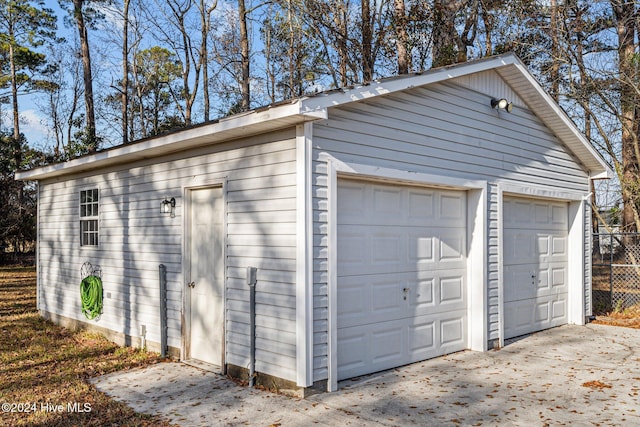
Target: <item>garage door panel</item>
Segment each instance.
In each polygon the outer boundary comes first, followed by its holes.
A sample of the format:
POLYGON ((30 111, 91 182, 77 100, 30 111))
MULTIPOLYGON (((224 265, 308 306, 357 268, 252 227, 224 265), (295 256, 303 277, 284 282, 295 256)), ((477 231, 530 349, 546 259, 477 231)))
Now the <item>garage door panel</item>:
POLYGON ((562 263, 543 264, 539 265, 537 271, 534 266, 527 264, 511 266, 505 271, 504 292, 504 300, 505 302, 558 294, 567 292, 567 274, 566 263, 562 263))
POLYGON ((549 322, 551 318, 550 307, 550 301, 541 301, 536 304, 536 308, 534 312, 534 322, 538 323, 545 322, 549 322))
POLYGON ((362 210, 367 208, 365 196, 367 189, 358 183, 343 182, 340 186, 340 190, 337 195, 337 203, 340 210, 341 220, 346 223, 357 223, 358 218, 362 216, 362 210))
POLYGON ((343 320, 360 318, 368 316, 370 312, 368 305, 370 298, 368 295, 363 294, 360 285, 357 283, 349 283, 346 281, 342 281, 342 285, 338 292, 337 305, 338 310, 343 320))
POLYGON ((541 201, 534 201, 530 199, 520 198, 505 198, 503 201, 503 225, 505 229, 512 228, 532 229, 548 231, 553 230, 563 231, 568 229, 568 209, 567 204, 563 202, 541 201))
POLYGON ((534 282, 535 278, 534 277, 535 271, 529 264, 525 264, 521 265, 515 265, 505 269, 503 290, 504 288, 504 301, 509 302, 519 300, 534 298, 536 295, 536 285, 534 282))
POLYGON ((551 223, 555 225, 557 229, 564 230, 568 230, 568 208, 566 203, 560 203, 556 204, 551 204, 551 223))
POLYGON ((338 314, 338 378, 342 379, 391 368, 466 348, 466 194, 462 192, 359 182, 340 183, 339 184, 337 234, 338 284, 337 288, 338 314), (358 214, 350 200, 344 213, 339 201, 354 197, 361 205, 358 214), (343 187, 349 190, 342 194, 343 187))
POLYGON ((567 298, 560 297, 559 299, 552 301, 551 310, 551 320, 554 322, 559 322, 556 324, 563 324, 567 322, 567 298))
POLYGON ((443 313, 448 311, 466 308, 466 281, 463 270, 447 271, 447 275, 441 278, 439 272, 413 272, 398 274, 380 274, 364 276, 349 276, 341 279, 337 294, 338 312, 340 319, 340 327, 348 327, 427 314, 443 313))
POLYGON ((424 223, 431 220, 435 217, 435 207, 436 203, 434 193, 431 191, 419 191, 408 190, 408 218, 414 221, 411 222, 424 223))
POLYGON ((367 274, 381 274, 389 272, 396 272, 430 270, 438 270, 454 268, 464 268, 466 264, 466 240, 462 230, 441 229, 426 227, 373 226, 351 225, 338 225, 338 273, 340 277, 352 275, 367 274))
POLYGON ((408 262, 419 267, 422 264, 431 264, 436 261, 434 247, 434 243, 437 239, 425 231, 424 229, 422 233, 415 233, 412 242, 415 244, 408 244, 408 262))
POLYGON ((352 268, 359 269, 370 263, 368 256, 368 241, 369 239, 364 230, 350 229, 339 229, 340 237, 340 256, 338 260, 338 269, 341 271, 347 270, 352 268))
POLYGON ((458 230, 450 231, 441 230, 438 237, 439 247, 439 257, 438 261, 464 261, 466 250, 465 246, 466 238, 458 230))
POLYGON ((409 351, 413 358, 420 357, 434 352, 436 345, 436 340, 437 336, 436 331, 436 322, 428 317, 426 317, 419 321, 418 320, 413 324, 408 327, 409 338, 409 351))
POLYGON ((568 203, 516 198, 505 198, 503 203, 504 245, 504 331, 507 338, 567 323, 566 308, 567 304, 568 232, 568 203))
POLYGON ((567 247, 568 247, 567 242, 567 236, 550 236, 551 241, 551 251, 550 256, 557 257, 561 256, 566 258, 568 256, 567 247))
POLYGON ((567 266, 566 262, 555 262, 553 263, 541 263, 539 267, 539 271, 537 279, 538 295, 555 294, 562 292, 567 292, 567 266))
POLYGON ((466 334, 466 318, 463 314, 456 317, 440 320, 441 337, 441 341, 440 343, 443 348, 453 346, 458 346, 464 343, 466 334))
POLYGON ((556 231, 552 233, 548 232, 544 233, 540 232, 536 235, 537 241, 537 250, 534 256, 543 261, 553 259, 554 261, 565 260, 567 259, 567 236, 556 231))
POLYGON ((400 188, 396 188, 389 186, 371 186, 372 196, 372 210, 369 216, 372 220, 402 217, 404 214, 405 209, 402 191, 400 188))
POLYGON ((567 293, 543 297, 534 300, 537 301, 532 304, 530 300, 522 300, 509 303, 505 303, 505 331, 505 337, 509 338, 533 332, 552 327, 562 325, 567 323, 567 293), (510 322, 506 322, 507 318, 510 322))
POLYGON ((466 279, 464 270, 448 270, 443 277, 439 272, 420 272, 417 279, 408 279, 407 282, 409 290, 407 293, 408 313, 418 315, 440 313, 452 310, 464 309, 466 306, 466 279), (423 275, 430 275, 426 277, 423 275))
POLYGON ((452 225, 463 226, 466 218, 466 197, 463 193, 457 192, 459 193, 440 193, 439 214, 437 219, 448 220, 452 225))
POLYGON ((440 304, 445 304, 464 303, 464 278, 460 276, 454 277, 444 277, 439 279, 440 285, 440 304))
POLYGON ((406 255, 405 251, 404 236, 389 232, 392 230, 371 232, 370 259, 373 264, 385 269, 390 267, 396 270, 400 269, 402 264, 406 263, 406 255))
POLYGON ((421 316, 378 324, 338 329, 338 376, 339 380, 378 371, 389 369, 406 364, 435 357, 455 351, 459 351, 461 346, 466 346, 467 325, 466 310, 454 311, 444 317, 438 314, 421 316))
POLYGON ((352 328, 350 329, 342 329, 338 330, 337 335, 339 349, 338 356, 338 375, 339 379, 349 378, 351 376, 359 375, 358 373, 350 374, 353 372, 364 372, 370 362, 368 357, 369 351, 369 344, 370 340, 367 334, 367 331, 362 328, 352 328))
POLYGON ((397 363, 401 363, 403 356, 405 352, 406 340, 401 329, 401 322, 386 322, 371 330, 371 336, 370 341, 371 347, 371 363, 377 365, 382 365, 387 366, 391 365, 396 366, 397 363))
POLYGON ((354 276, 346 277, 341 280, 337 295, 338 309, 340 320, 340 327, 350 327, 375 322, 383 322, 403 316, 403 290, 406 286, 406 276, 402 277, 392 274, 383 275, 371 275, 364 278, 360 276, 354 276))
POLYGON ((550 284, 553 289, 562 288, 566 293, 567 287, 567 268, 563 265, 556 267, 551 266, 549 270, 549 274, 551 279, 551 283, 550 284))
POLYGON ((402 309, 402 291, 406 286, 406 281, 392 278, 394 276, 388 276, 389 281, 384 280, 387 276, 380 281, 372 281, 370 286, 371 292, 371 314, 369 318, 376 317, 374 318, 389 319, 397 318, 401 315, 402 309))
POLYGON ((409 284, 410 294, 411 298, 409 300, 411 310, 419 311, 420 310, 430 310, 435 304, 435 277, 429 277, 416 280, 409 284))
POLYGON ((417 223, 428 224, 433 227, 445 227, 464 228, 466 224, 466 196, 464 192, 443 190, 435 190, 379 184, 352 182, 345 184, 341 181, 337 201, 340 212, 339 224, 368 225, 398 225, 403 226, 417 223))
POLYGON ((567 236, 558 232, 552 233, 534 230, 509 229, 505 230, 504 249, 504 265, 543 262, 551 260, 558 261, 562 260, 566 261, 568 256, 567 249, 567 236))
POLYGON ((503 257, 505 264, 514 264, 530 262, 535 259, 535 245, 530 234, 518 231, 509 233, 505 231, 504 246, 504 252, 503 257))
POLYGON ((397 321, 338 329, 338 379, 343 379, 398 366, 402 364, 407 350, 406 345, 407 341, 406 332, 402 327, 404 322, 398 321, 397 321))

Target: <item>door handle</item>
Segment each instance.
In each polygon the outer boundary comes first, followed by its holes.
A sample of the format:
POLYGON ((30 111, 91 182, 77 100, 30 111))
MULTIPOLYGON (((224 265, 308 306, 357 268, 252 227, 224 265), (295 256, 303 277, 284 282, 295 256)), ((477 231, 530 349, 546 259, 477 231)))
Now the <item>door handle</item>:
POLYGON ((410 289, 408 287, 404 287, 406 288, 403 288, 403 295, 404 293, 403 298, 405 300, 407 300, 407 295, 410 289))
POLYGON ((192 281, 190 282, 186 285, 190 288, 194 288, 195 286, 195 282, 192 281))

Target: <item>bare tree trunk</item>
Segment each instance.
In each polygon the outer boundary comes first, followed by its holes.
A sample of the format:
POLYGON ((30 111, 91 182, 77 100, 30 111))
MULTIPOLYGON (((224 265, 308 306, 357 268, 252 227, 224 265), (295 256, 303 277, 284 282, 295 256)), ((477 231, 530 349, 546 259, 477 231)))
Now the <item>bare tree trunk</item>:
POLYGON ((62 143, 60 133, 59 112, 56 103, 56 96, 58 96, 55 91, 49 91, 48 96, 49 96, 48 101, 49 106, 48 107, 50 111, 53 127, 55 139, 54 156, 56 160, 60 159, 60 155, 61 147, 62 143))
POLYGON ((250 109, 250 71, 249 42, 247 24, 247 13, 244 0, 238 0, 238 8, 240 23, 240 35, 241 57, 241 111, 247 111, 250 109))
POLYGON ((361 22, 362 44, 361 48, 362 58, 362 74, 363 82, 366 83, 370 82, 373 78, 372 42, 372 22, 371 15, 370 0, 361 0, 361 22))
MULTIPOLYGON (((13 44, 13 35, 11 35, 11 40, 9 44, 10 57, 12 102, 13 110, 13 123, 14 127, 13 132, 13 154, 16 170, 21 167, 23 156, 19 125, 19 110, 18 101, 17 80, 13 44)), ((24 205, 24 182, 17 182, 16 185, 18 192, 18 205, 21 212, 24 205)))
MULTIPOLYGON (((20 136, 19 110, 18 99, 18 94, 17 81, 15 61, 14 54, 14 48, 13 43, 9 42, 9 47, 10 67, 11 79, 12 106, 13 112, 13 137, 15 141, 18 141, 20 136)), ((11 33, 8 37, 12 38, 11 33)))
MULTIPOLYGON (((191 41, 187 33, 185 26, 184 18, 186 11, 178 9, 173 11, 174 12, 178 22, 177 24, 180 29, 183 41, 184 50, 185 50, 182 76, 183 78, 183 83, 185 98, 185 108, 184 113, 185 125, 187 126, 191 125, 191 118, 192 106, 190 94, 191 93, 189 76, 191 67, 191 52, 189 48, 191 45, 191 41)), ((197 91, 197 86, 194 87, 194 92, 197 91)))
POLYGON ((128 107, 129 101, 128 97, 129 89, 129 70, 128 55, 129 51, 128 40, 129 14, 129 8, 130 0, 123 0, 123 40, 122 49, 123 65, 122 63, 123 71, 121 100, 122 104, 121 106, 122 124, 122 140, 123 144, 127 144, 129 142, 128 135, 128 107))
POLYGON ((493 46, 492 35, 494 31, 495 21, 493 17, 489 12, 486 7, 485 3, 483 1, 482 6, 482 18, 485 29, 485 49, 484 56, 487 57, 493 55, 493 46))
POLYGON ((335 31, 337 32, 336 43, 336 49, 338 54, 339 62, 338 66, 340 78, 340 87, 346 87, 348 84, 348 27, 348 19, 346 7, 344 0, 336 0, 335 5, 334 19, 335 31))
POLYGON ((637 72, 635 68, 635 46, 636 25, 635 2, 629 2, 622 0, 610 0, 614 13, 618 38, 618 50, 619 66, 622 135, 622 196, 624 205, 623 212, 623 228, 625 232, 637 231, 639 222, 637 208, 638 193, 636 189, 638 173, 640 171, 638 163, 638 127, 636 121, 636 103, 637 97, 633 88, 637 82, 637 72))
POLYGON ((396 38, 396 43, 398 67, 398 74, 406 74, 409 72, 411 59, 408 47, 407 19, 405 9, 405 4, 404 0, 394 0, 394 15, 396 38))
POLYGON ((84 0, 73 0, 74 9, 73 14, 79 34, 79 38, 81 47, 81 54, 83 66, 84 92, 85 103, 86 123, 87 130, 88 148, 90 152, 95 152, 97 148, 96 131, 95 116, 91 62, 88 40, 88 33, 84 19, 83 10, 84 0))
POLYGON ((550 0, 550 30, 552 46, 551 49, 552 61, 550 70, 551 88, 550 94, 556 102, 559 100, 560 78, 560 44, 558 30, 558 22, 559 8, 556 0, 550 0))
POLYGON ((467 61, 467 47, 473 45, 477 32, 478 10, 481 3, 477 0, 434 0, 433 11, 432 36, 432 67, 438 67, 467 61), (463 14, 465 17, 465 24, 460 35, 456 26, 456 21, 463 7, 468 8, 463 14))
POLYGON ((272 37, 273 27, 271 22, 269 22, 268 26, 265 30, 265 66, 267 77, 267 90, 270 102, 275 104, 276 96, 276 78, 272 56, 272 37))
POLYGON ((455 62, 456 56, 456 42, 457 34, 454 26, 455 14, 451 14, 451 7, 448 0, 434 0, 433 22, 432 39, 433 43, 432 48, 432 66, 437 67, 451 64, 455 62))
POLYGON ((289 81, 288 85, 289 87, 290 93, 289 97, 294 97, 297 95, 297 91, 295 90, 296 84, 296 80, 295 76, 296 70, 296 64, 295 57, 296 53, 295 44, 295 36, 293 24, 293 14, 291 0, 287 0, 287 20, 289 33, 288 48, 287 57, 288 55, 288 69, 289 81))
POLYGON ((73 151, 71 141, 72 143, 72 137, 73 123, 75 119, 75 114, 77 110, 78 106, 79 92, 79 82, 74 82, 74 88, 72 101, 69 113, 67 117, 67 140, 66 138, 67 145, 66 150, 67 156, 71 157, 73 151))
POLYGON ((199 4, 199 8, 201 20, 201 39, 200 58, 202 66, 203 86, 204 121, 207 122, 210 120, 210 108, 209 79, 208 68, 209 64, 208 49, 207 41, 211 25, 211 13, 217 6, 217 0, 212 3, 208 8, 204 0, 200 0, 199 4))

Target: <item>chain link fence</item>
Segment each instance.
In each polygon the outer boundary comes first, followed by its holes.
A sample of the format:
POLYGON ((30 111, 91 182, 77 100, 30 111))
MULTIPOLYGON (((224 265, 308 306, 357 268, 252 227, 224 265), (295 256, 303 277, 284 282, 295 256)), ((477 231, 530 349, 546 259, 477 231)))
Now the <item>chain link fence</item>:
POLYGON ((602 314, 613 311, 621 311, 640 304, 640 233, 599 233, 593 235, 594 249, 592 264, 593 269, 592 282, 592 301, 593 315, 602 314))

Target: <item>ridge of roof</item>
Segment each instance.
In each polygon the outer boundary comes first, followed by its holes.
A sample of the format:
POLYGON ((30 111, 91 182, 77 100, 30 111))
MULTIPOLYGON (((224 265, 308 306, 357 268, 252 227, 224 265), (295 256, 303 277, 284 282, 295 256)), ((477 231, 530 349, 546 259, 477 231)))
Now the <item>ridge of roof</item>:
POLYGON ((604 177, 612 175, 611 168, 585 137, 558 103, 553 100, 515 54, 505 54, 404 75, 388 77, 348 87, 333 89, 279 102, 163 134, 136 141, 126 145, 120 145, 68 161, 17 172, 16 180, 44 179, 125 162, 162 155, 228 139, 273 130, 302 122, 328 118, 329 108, 448 80, 489 70, 496 70, 503 80, 518 92, 517 87, 526 87, 530 93, 525 98, 528 106, 578 158, 595 177, 604 177))

